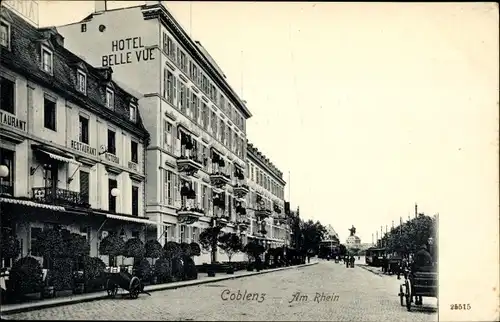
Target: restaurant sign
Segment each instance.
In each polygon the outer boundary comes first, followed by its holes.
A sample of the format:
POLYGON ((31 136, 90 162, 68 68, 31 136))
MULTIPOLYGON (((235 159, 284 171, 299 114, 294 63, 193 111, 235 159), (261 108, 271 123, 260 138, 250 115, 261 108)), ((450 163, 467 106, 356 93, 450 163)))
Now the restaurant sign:
POLYGON ((3 124, 19 129, 23 131, 26 131, 26 121, 19 120, 16 116, 2 112, 0 110, 0 123, 3 124))
POLYGON ((0 2, 2 6, 4 5, 13 11, 32 24, 38 27, 39 23, 39 7, 38 0, 2 0, 0 2))

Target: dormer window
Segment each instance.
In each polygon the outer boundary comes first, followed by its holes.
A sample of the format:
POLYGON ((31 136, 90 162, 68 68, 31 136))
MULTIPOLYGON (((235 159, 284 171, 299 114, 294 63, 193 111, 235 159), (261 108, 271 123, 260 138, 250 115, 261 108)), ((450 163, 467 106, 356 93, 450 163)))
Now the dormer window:
POLYGON ((130 103, 129 110, 129 115, 130 119, 132 122, 136 122, 137 118, 137 107, 135 105, 131 104, 130 103))
POLYGON ((114 109, 114 91, 109 88, 107 88, 106 91, 106 107, 110 109, 114 109))
POLYGON ((86 75, 83 71, 79 70, 77 72, 77 87, 78 91, 84 94, 86 94, 87 84, 86 79, 87 81, 86 75))
POLYGON ((2 20, 0 23, 0 45, 7 48, 10 48, 10 25, 6 22, 2 20))
POLYGON ((51 50, 44 46, 42 46, 41 55, 42 56, 41 58, 42 66, 41 66, 43 70, 44 71, 50 74, 54 73, 53 72, 53 54, 51 50))

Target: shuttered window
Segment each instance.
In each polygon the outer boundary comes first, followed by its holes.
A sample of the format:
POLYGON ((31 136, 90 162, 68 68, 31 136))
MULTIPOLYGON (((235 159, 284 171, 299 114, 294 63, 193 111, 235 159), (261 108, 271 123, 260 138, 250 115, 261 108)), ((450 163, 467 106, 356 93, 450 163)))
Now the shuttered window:
POLYGON ((89 193, 90 177, 88 172, 81 170, 79 171, 80 177, 80 194, 82 201, 88 203, 89 201, 89 193))

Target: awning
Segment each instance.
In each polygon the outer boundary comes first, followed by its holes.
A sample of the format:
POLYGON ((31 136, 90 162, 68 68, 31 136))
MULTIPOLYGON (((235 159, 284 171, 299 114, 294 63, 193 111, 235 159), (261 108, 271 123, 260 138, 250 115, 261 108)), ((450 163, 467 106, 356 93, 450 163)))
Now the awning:
POLYGON ((48 155, 51 159, 57 160, 62 162, 71 163, 80 166, 81 164, 81 163, 73 159, 65 157, 59 155, 44 151, 41 151, 48 155))
POLYGON ((68 155, 63 155, 66 153, 65 152, 55 148, 49 146, 39 145, 33 145, 33 149, 37 151, 41 152, 45 154, 50 158, 58 161, 75 164, 80 166, 82 164, 68 155))
POLYGON ((5 198, 1 198, 0 196, 0 203, 8 203, 17 204, 30 207, 36 207, 41 208, 58 211, 65 211, 65 208, 60 206, 51 205, 33 202, 33 201, 17 199, 5 198))
POLYGON ((157 222, 142 218, 138 217, 132 217, 109 214, 105 214, 107 218, 120 220, 134 222, 139 223, 152 225, 156 226, 157 224, 157 222))

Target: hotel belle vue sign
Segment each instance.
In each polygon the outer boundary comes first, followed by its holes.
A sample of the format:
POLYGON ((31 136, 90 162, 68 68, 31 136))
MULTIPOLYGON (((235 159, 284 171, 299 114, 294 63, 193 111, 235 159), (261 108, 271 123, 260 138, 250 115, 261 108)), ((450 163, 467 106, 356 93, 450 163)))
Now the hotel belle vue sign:
POLYGON ((37 0, 1 0, 1 5, 9 8, 14 11, 26 20, 37 27, 39 23, 39 10, 38 5, 39 5, 37 0))

